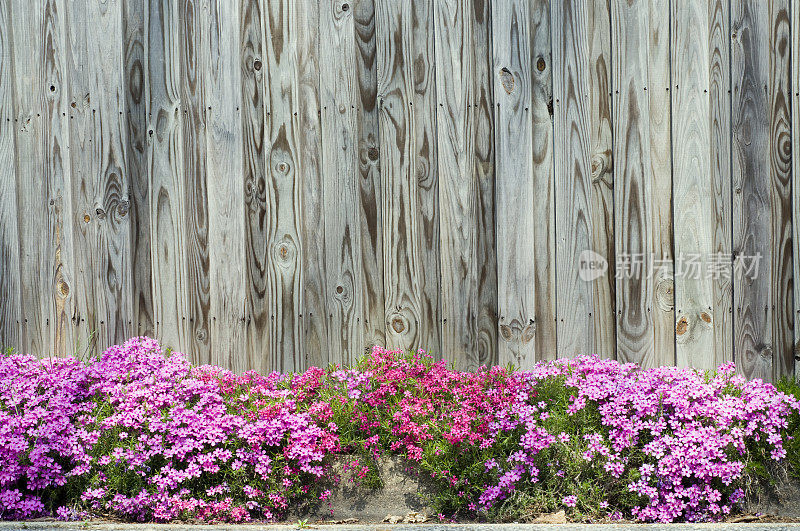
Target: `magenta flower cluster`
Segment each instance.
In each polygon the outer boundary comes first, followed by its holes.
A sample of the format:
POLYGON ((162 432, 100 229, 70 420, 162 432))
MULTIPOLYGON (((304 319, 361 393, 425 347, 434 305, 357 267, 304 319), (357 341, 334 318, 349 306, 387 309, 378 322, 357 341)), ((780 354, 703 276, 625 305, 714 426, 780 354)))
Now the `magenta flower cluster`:
POLYGON ((439 488, 433 504, 440 514, 491 517, 516 504, 539 503, 542 509, 565 508, 571 514, 602 514, 617 520, 625 515, 645 521, 716 520, 735 510, 749 461, 783 459, 787 417, 800 409, 797 400, 760 381, 745 381, 728 364, 709 377, 692 369, 664 368, 642 370, 633 365, 590 357, 544 363, 527 372, 495 367, 466 372, 452 370, 421 352, 409 356, 377 347, 353 368, 311 369, 296 375, 246 373, 240 376, 214 366, 192 367, 180 353, 165 354, 155 340, 136 337, 90 363, 16 355, 0 357, 0 461, 0 519, 24 519, 52 513, 65 520, 107 513, 138 521, 204 520, 237 522, 281 519, 291 506, 326 503, 336 480, 332 465, 337 454, 354 481, 365 481, 382 455, 393 453, 406 457, 411 468, 430 476, 439 488))

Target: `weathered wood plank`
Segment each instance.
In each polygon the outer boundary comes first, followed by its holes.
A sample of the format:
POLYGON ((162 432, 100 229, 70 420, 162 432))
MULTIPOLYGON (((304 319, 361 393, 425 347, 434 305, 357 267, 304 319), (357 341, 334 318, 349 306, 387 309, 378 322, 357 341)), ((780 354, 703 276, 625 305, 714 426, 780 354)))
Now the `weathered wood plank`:
POLYGON ((731 164, 730 51, 730 3, 724 0, 714 0, 708 4, 709 14, 709 46, 710 60, 709 89, 711 174, 713 219, 712 234, 713 242, 711 251, 716 264, 724 266, 722 272, 712 279, 714 327, 714 366, 733 359, 733 283, 731 265, 732 239, 731 164))
POLYGON ((534 302, 535 344, 536 360, 556 359, 557 355, 557 314, 555 192, 554 167, 554 137, 552 51, 550 0, 536 0, 530 3, 530 13, 532 28, 532 43, 529 60, 532 83, 531 115, 533 120, 532 133, 532 165, 534 189, 533 201, 534 217, 534 279, 535 285, 534 302))
POLYGON ((734 347, 739 368, 747 377, 772 380, 788 372, 792 354, 792 302, 788 293, 791 280, 791 204, 790 189, 791 165, 788 62, 789 44, 789 21, 788 2, 775 1, 761 3, 737 2, 732 3, 732 127, 734 235, 734 252, 744 267, 736 268, 734 277, 735 329, 734 347), (757 273, 746 268, 752 257, 759 256, 757 273))
POLYGON ((772 338, 774 361, 772 381, 777 381, 784 376, 794 374, 793 331, 795 306, 793 301, 792 216, 791 184, 792 174, 792 117, 790 107, 792 89, 790 75, 791 61, 790 6, 798 4, 789 0, 773 0, 770 4, 770 37, 769 48, 770 80, 769 102, 770 116, 770 163, 772 190, 770 209, 772 216, 772 239, 770 263, 772 268, 772 277, 769 282, 772 300, 770 317, 773 321, 772 338))
POLYGON ((19 256, 20 252, 18 223, 15 140, 14 87, 15 76, 13 58, 13 22, 11 16, 12 2, 8 0, 0 0, 0 349, 11 347, 18 349, 23 348, 23 337, 20 325, 21 313, 21 292, 19 256))
POLYGON ((381 196, 378 139, 376 116, 376 79, 373 5, 371 0, 360 0, 352 4, 338 0, 324 0, 320 6, 320 33, 328 38, 328 44, 320 48, 320 96, 322 108, 322 149, 325 222, 325 246, 329 327, 330 333, 330 362, 350 362, 373 344, 382 344, 385 336, 384 313, 382 243, 382 220, 379 205, 381 196))
POLYGON ((32 5, 23 1, 16 1, 12 3, 11 16, 14 34, 27 41, 27 45, 13 46, 15 85, 15 114, 14 119, 17 174, 17 205, 19 212, 37 213, 37 215, 18 216, 21 299, 20 309, 23 338, 23 352, 42 356, 51 354, 52 338, 45 320, 49 318, 48 301, 49 284, 47 275, 50 252, 51 229, 47 203, 48 182, 43 177, 46 171, 45 146, 42 115, 44 104, 44 87, 40 80, 43 72, 40 50, 44 50, 42 30, 44 26, 44 6, 40 4, 32 5))
MULTIPOLYGON (((374 0, 356 0, 351 3, 356 52, 354 63, 358 89, 357 110, 357 155, 359 182, 359 215, 361 238, 362 295, 364 299, 364 343, 361 348, 347 354, 354 360, 375 344, 385 344, 386 338, 383 257, 383 226, 381 209, 382 199, 382 177, 380 171, 379 133, 377 89, 377 66, 374 0)), ((348 3, 344 0, 341 7, 348 3)))
POLYGON ((415 3, 379 2, 376 17, 378 90, 381 103, 379 108, 380 170, 385 177, 382 197, 383 235, 383 254, 386 336, 387 346, 407 350, 422 348, 439 352, 438 283, 438 230, 436 214, 437 171, 435 139, 433 133, 434 110, 431 105, 433 87, 429 85, 433 57, 428 57, 426 48, 418 49, 414 36, 417 27, 430 36, 425 28, 433 25, 430 2, 415 3), (425 219, 426 209, 430 218, 425 219))
POLYGON ((671 20, 672 108, 674 223, 674 251, 677 258, 674 283, 676 331, 676 357, 678 365, 710 369, 714 368, 716 360, 714 338, 717 315, 714 311, 713 280, 707 273, 706 267, 714 257, 713 241, 717 215, 712 194, 715 189, 711 168, 713 153, 711 149, 711 115, 709 90, 711 70, 709 6, 707 2, 690 1, 672 6, 671 20))
MULTIPOLYGON (((467 104, 474 116, 474 170, 477 181, 476 253, 477 281, 477 360, 479 365, 495 365, 498 359, 497 294, 497 259, 495 247, 495 185, 494 116, 492 29, 490 7, 490 0, 473 0, 472 6, 473 26, 473 41, 472 48, 475 58, 473 101, 467 104)), ((536 109, 536 95, 531 105, 536 109)), ((555 324, 554 318, 550 323, 555 324)), ((534 54, 536 46, 534 41, 534 54)))
POLYGON ((267 187, 268 193, 267 286, 273 323, 270 340, 271 369, 289 371, 303 369, 301 312, 302 308, 301 242, 302 225, 300 209, 303 189, 298 135, 299 123, 298 111, 300 104, 298 85, 297 45, 299 34, 306 29, 298 26, 292 1, 271 3, 264 14, 265 26, 268 82, 268 105, 270 116, 268 127, 267 187))
POLYGON ((280 355, 272 350, 271 337, 281 332, 281 312, 271 306, 273 276, 270 230, 275 227, 278 214, 273 189, 272 169, 267 157, 269 138, 270 110, 280 124, 280 98, 287 87, 281 85, 281 80, 286 77, 280 70, 281 54, 290 48, 284 29, 288 15, 283 17, 279 12, 287 7, 281 2, 262 2, 255 0, 241 1, 240 29, 242 126, 245 217, 244 248, 246 259, 246 351, 252 367, 262 372, 280 364, 280 355), (265 88, 265 76, 272 86, 265 88), (278 100, 273 109, 272 95, 278 100), (277 48, 278 58, 273 52, 277 48))
POLYGON ((232 58, 240 58, 240 11, 238 3, 224 0, 210 0, 207 24, 210 29, 206 63, 202 68, 208 75, 205 85, 207 170, 208 232, 212 361, 238 371, 250 368, 248 357, 242 354, 245 350, 245 318, 246 280, 245 275, 244 218, 243 150, 241 104, 241 64, 232 58))
POLYGON ((211 363, 211 316, 208 182, 205 88, 206 84, 210 34, 206 14, 208 6, 207 0, 186 0, 181 2, 180 20, 181 24, 181 97, 184 108, 183 131, 183 155, 185 175, 186 212, 187 270, 186 292, 188 301, 189 342, 183 347, 195 363, 211 363))
POLYGON ((498 270, 498 289, 499 363, 512 362, 518 366, 529 366, 535 362, 536 277, 535 246, 536 222, 533 205, 543 205, 541 190, 535 190, 533 159, 533 122, 530 116, 532 78, 530 61, 531 35, 529 2, 524 0, 492 2, 492 11, 496 144, 496 211, 498 270))
POLYGON ((586 3, 574 2, 556 3, 551 10, 553 34, 553 96, 555 100, 554 152, 556 193, 557 263, 556 269, 558 310, 558 355, 567 357, 594 352, 605 357, 614 357, 616 348, 614 307, 615 291, 614 268, 608 268, 595 278, 588 270, 580 271, 592 252, 608 258, 614 254, 612 147, 609 65, 611 52, 609 6, 607 0, 594 0, 586 3))
POLYGON ((795 358, 794 375, 796 379, 800 374, 800 284, 798 280, 800 276, 800 148, 796 147, 800 145, 800 7, 793 6, 789 9, 792 17, 790 33, 792 37, 791 56, 791 65, 792 79, 791 83, 792 135, 793 156, 792 169, 793 215, 792 224, 793 228, 794 298, 794 354, 795 358))
POLYGON ((478 302, 478 267, 477 254, 478 188, 475 160, 475 114, 471 109, 475 89, 474 19, 471 0, 447 3, 438 2, 435 10, 436 92, 439 105, 437 115, 437 141, 438 159, 442 276, 442 346, 444 355, 462 368, 474 368, 479 365, 477 328, 478 302))
POLYGON ((123 3, 123 26, 125 61, 126 99, 126 150, 130 183, 130 204, 131 246, 133 270, 133 309, 134 325, 130 331, 136 335, 153 336, 155 332, 155 320, 153 310, 153 297, 150 232, 150 209, 147 164, 147 103, 145 99, 145 0, 130 0, 123 3))
POLYGON ((615 245, 617 256, 617 356, 620 361, 638 363, 644 366, 674 365, 674 300, 672 284, 671 182, 669 107, 669 4, 666 0, 632 3, 621 0, 612 2, 612 63, 614 163, 615 187, 615 245), (641 261, 647 262, 652 258, 658 269, 648 276, 641 261))
POLYGON ((304 366, 325 366, 329 356, 328 322, 326 305, 325 242, 323 211, 323 188, 320 110, 320 67, 319 63, 320 27, 319 0, 302 0, 302 8, 297 11, 295 21, 297 32, 298 104, 299 124, 297 132, 298 138, 300 167, 298 171, 303 184, 302 195, 302 257, 300 261, 302 269, 302 300, 301 317, 303 325, 303 340, 302 349, 304 366))
POLYGON ((187 270, 185 224, 185 184, 183 156, 181 93, 180 33, 178 4, 163 0, 149 0, 147 13, 146 54, 146 126, 148 191, 153 297, 153 313, 156 325, 154 332, 163 345, 178 350, 183 349, 188 341, 187 305, 188 301, 186 286, 187 270))

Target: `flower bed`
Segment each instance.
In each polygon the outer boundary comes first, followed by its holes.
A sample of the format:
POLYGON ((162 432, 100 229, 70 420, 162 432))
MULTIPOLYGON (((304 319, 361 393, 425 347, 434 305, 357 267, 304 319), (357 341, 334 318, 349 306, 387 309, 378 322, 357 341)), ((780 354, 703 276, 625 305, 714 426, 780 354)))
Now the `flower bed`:
POLYGON ((375 462, 384 455, 397 454, 436 484, 436 497, 426 501, 444 517, 506 519, 564 508, 574 520, 634 518, 645 521, 715 521, 736 510, 749 469, 785 458, 787 420, 800 409, 797 399, 759 381, 745 381, 727 364, 713 374, 670 367, 642 370, 633 365, 587 357, 540 364, 527 372, 495 367, 465 373, 452 370, 421 353, 408 355, 376 348, 353 368, 310 369, 301 374, 237 375, 215 366, 192 367, 181 354, 165 355, 154 339, 136 338, 107 350, 100 359, 86 364, 73 358, 40 360, 19 354, 0 357, 0 483, 0 519, 25 519, 52 513, 67 519, 109 514, 137 521, 203 520, 236 522, 280 519, 290 506, 326 503, 329 481, 350 481, 372 487, 381 485, 375 462), (336 454, 349 456, 344 467, 330 467, 336 454))

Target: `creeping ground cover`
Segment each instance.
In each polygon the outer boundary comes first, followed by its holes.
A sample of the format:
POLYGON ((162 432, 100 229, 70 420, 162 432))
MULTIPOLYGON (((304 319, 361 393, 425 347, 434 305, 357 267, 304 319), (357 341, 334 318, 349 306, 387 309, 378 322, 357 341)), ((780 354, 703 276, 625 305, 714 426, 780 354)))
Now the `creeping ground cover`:
POLYGON ((405 354, 376 347, 353 367, 311 368, 301 374, 235 374, 215 366, 193 367, 180 353, 165 353, 154 339, 134 338, 88 363, 72 358, 42 360, 13 353, 0 358, 0 519, 21 519, 52 515, 65 519, 111 516, 140 521, 220 521, 279 520, 292 508, 327 503, 336 481, 380 484, 376 463, 383 455, 398 454, 435 485, 431 506, 445 518, 504 520, 564 509, 574 521, 632 518, 645 521, 714 521, 736 511, 753 469, 786 459, 786 448, 796 444, 787 431, 790 420, 797 425, 798 399, 760 381, 745 381, 729 363, 712 374, 672 367, 643 370, 634 365, 588 357, 543 363, 523 372, 497 366, 464 373, 454 370, 422 353, 405 354), (334 472, 334 459, 346 463, 344 477, 334 472))

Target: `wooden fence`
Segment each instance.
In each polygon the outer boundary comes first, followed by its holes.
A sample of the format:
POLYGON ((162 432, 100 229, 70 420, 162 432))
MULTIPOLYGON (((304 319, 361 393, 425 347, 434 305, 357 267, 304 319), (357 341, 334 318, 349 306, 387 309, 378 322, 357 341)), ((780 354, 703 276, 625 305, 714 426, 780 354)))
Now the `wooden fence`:
POLYGON ((795 276, 799 274, 800 188, 791 186, 800 158, 800 5, 786 0, 0 0, 0 342, 38 355, 97 349, 139 333, 155 336, 194 359, 236 369, 295 370, 314 364, 351 361, 372 344, 428 349, 465 367, 510 361, 525 366, 542 359, 596 353, 646 365, 675 364, 710 368, 733 358, 746 376, 770 378, 793 373, 800 304, 795 311, 795 276), (760 254, 758 274, 733 265, 760 254), (704 274, 686 274, 699 256, 704 274), (731 274, 708 275, 708 263, 731 274))

